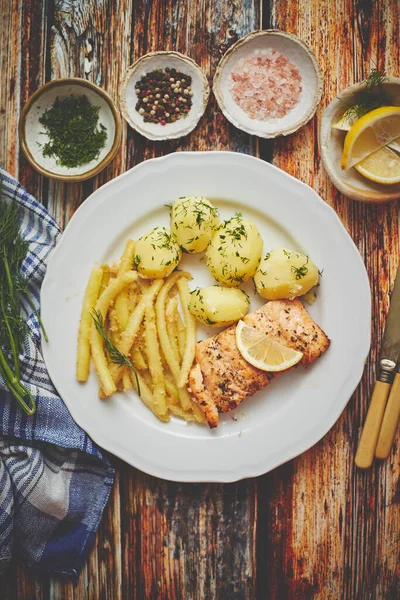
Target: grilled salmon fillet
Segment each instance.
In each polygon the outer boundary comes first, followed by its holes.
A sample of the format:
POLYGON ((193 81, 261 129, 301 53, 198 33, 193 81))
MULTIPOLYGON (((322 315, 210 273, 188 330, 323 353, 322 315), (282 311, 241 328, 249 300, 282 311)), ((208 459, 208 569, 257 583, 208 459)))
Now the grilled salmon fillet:
MULTIPOLYGON (((208 339, 198 343, 196 347, 195 363, 190 372, 188 386, 194 400, 203 412, 210 427, 217 427, 219 420, 219 413, 232 411, 245 399, 266 386, 279 372, 267 372, 256 368, 244 359, 237 348, 235 338, 236 324, 208 339)), ((303 356, 299 364, 309 365, 329 347, 330 341, 323 331, 312 319, 299 299, 293 300, 276 300, 270 301, 256 311, 245 316, 243 320, 249 325, 271 336, 285 345, 303 352, 303 356)))

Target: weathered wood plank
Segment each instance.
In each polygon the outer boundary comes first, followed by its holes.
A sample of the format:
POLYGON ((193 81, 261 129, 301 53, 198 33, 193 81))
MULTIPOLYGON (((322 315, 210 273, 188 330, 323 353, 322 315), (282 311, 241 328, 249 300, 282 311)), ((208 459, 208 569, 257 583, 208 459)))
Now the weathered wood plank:
MULTIPOLYGON (((25 103, 36 89, 45 82, 45 66, 47 31, 46 11, 47 3, 38 3, 33 0, 21 3, 19 10, 21 14, 21 26, 20 83, 19 93, 20 97, 20 108, 25 103)), ((19 180, 37 197, 42 198, 47 184, 35 170, 31 168, 24 155, 20 151, 19 168, 19 180)))
MULTIPOLYGON (((131 29, 132 4, 130 0, 122 0, 118 2, 105 1, 99 2, 61 2, 56 4, 50 43, 50 73, 51 79, 59 77, 80 77, 88 79, 103 88, 117 101, 119 84, 128 63, 131 29)), ((83 570, 76 586, 53 579, 51 583, 51 598, 72 598, 76 599, 89 598, 120 598, 122 581, 120 530, 120 491, 118 473, 112 494, 87 565, 83 570)), ((120 149, 113 161, 99 176, 82 184, 66 184, 58 182, 49 182, 49 209, 62 227, 66 225, 75 210, 92 191, 125 170, 126 154, 126 135, 127 127, 124 123, 120 149)))
MULTIPOLYGON (((210 85, 217 65, 222 55, 220 49, 223 44, 230 39, 229 30, 233 29, 240 37, 260 26, 259 0, 242 0, 231 2, 225 1, 207 3, 207 10, 201 1, 188 4, 182 1, 169 4, 157 1, 151 3, 135 2, 134 24, 132 35, 133 42, 130 62, 133 62, 143 54, 160 50, 177 50, 187 54, 199 64, 207 75, 210 85)), ((229 124, 218 108, 214 97, 211 92, 208 107, 197 128, 189 136, 169 142, 151 142, 129 129, 128 136, 128 154, 131 158, 127 166, 131 166, 149 158, 181 150, 219 150, 226 149, 248 153, 257 153, 258 142, 229 124)))
POLYGON ((367 266, 368 273, 373 283, 373 323, 371 355, 361 384, 340 419, 324 439, 309 451, 263 479, 260 503, 267 503, 261 511, 259 535, 269 542, 271 550, 265 554, 266 568, 265 584, 269 590, 271 598, 322 599, 394 598, 399 585, 399 517, 396 491, 398 484, 399 463, 394 450, 390 460, 363 474, 354 468, 354 454, 365 415, 374 374, 380 339, 388 308, 389 296, 399 257, 399 236, 398 203, 385 206, 371 206, 351 201, 341 196, 329 181, 321 165, 318 141, 318 127, 323 109, 338 92, 348 85, 365 77, 369 73, 371 59, 380 67, 387 67, 388 73, 398 76, 398 49, 394 42, 398 33, 398 4, 394 2, 378 3, 360 2, 355 6, 349 1, 318 3, 276 0, 273 4, 271 26, 295 33, 314 49, 324 74, 324 95, 316 117, 300 131, 286 139, 282 138, 274 143, 273 163, 315 188, 336 210, 358 246, 367 266))
POLYGON ((2 25, 0 35, 0 55, 2 59, 1 64, 3 76, 0 88, 0 114, 2 115, 0 127, 0 163, 13 174, 19 177, 21 182, 29 188, 31 192, 41 197, 43 181, 37 173, 31 168, 25 158, 19 150, 18 133, 18 123, 21 108, 31 95, 45 80, 46 14, 46 3, 37 3, 29 0, 25 2, 2 0, 0 7, 2 19, 2 25))
POLYGON ((249 482, 227 485, 179 485, 149 477, 138 471, 136 477, 127 476, 122 489, 131 509, 122 520, 124 558, 123 598, 195 599, 200 598, 254 598, 254 567, 253 563, 255 515, 254 507, 249 505, 249 482))
MULTIPOLYGON (((363 474, 354 469, 353 458, 366 410, 399 254, 399 204, 368 206, 347 200, 331 185, 321 166, 317 136, 322 110, 338 91, 368 74, 371 60, 392 75, 399 75, 399 6, 396 0, 363 1, 335 0, 318 3, 295 0, 264 1, 263 27, 273 26, 296 33, 313 48, 324 71, 324 96, 316 118, 297 134, 274 142, 273 163, 314 187, 339 214, 365 260, 373 288, 373 346, 363 381, 336 425, 320 443, 303 455, 258 480, 228 485, 178 485, 149 477, 116 460, 117 480, 93 550, 76 585, 35 575, 18 561, 0 583, 1 595, 7 600, 23 598, 45 599, 144 598, 255 598, 287 599, 396 599, 400 588, 399 525, 399 433, 390 460, 363 474)), ((3 18, 0 34, 0 66, 4 75, 0 91, 0 161, 45 202, 53 213, 63 227, 79 204, 99 185, 142 160, 177 150, 228 149, 271 157, 270 142, 260 144, 229 125, 218 110, 213 97, 199 126, 190 136, 172 143, 152 144, 125 126, 120 152, 112 164, 94 180, 77 186, 43 182, 20 155, 16 134, 20 108, 32 92, 49 77, 83 76, 102 86, 116 99, 118 86, 126 66, 148 50, 176 49, 190 54, 211 78, 232 26, 240 36, 259 27, 261 15, 257 0, 190 2, 179 0, 136 0, 41 3, 0 0, 0 12, 3 18), (88 41, 94 49, 84 62, 88 41)))
MULTIPOLYGON (((52 20, 53 24, 49 41, 50 47, 50 79, 65 77, 80 77, 88 80, 105 89, 117 103, 120 81, 128 65, 131 31, 132 0, 121 0, 114 2, 107 0, 101 2, 91 1, 67 2, 57 2, 52 20)), ((68 184, 50 180, 48 198, 48 208, 63 229, 75 210, 92 191, 125 170, 127 146, 126 142, 127 126, 124 120, 120 149, 115 158, 98 176, 81 184, 68 184)))
MULTIPOLYGON (((39 3, 28 0, 26 2, 1 0, 0 5, 1 24, 0 31, 0 66, 1 72, 0 97, 0 164, 19 179, 34 194, 41 198, 44 194, 45 185, 42 179, 30 166, 20 151, 18 137, 18 123, 21 108, 31 95, 45 80, 45 52, 47 36, 46 2, 39 3)), ((9 573, 0 580, 0 596, 14 599, 25 598, 42 600, 46 595, 46 577, 42 578, 31 571, 27 570, 22 561, 14 561, 9 573)))
POLYGON ((0 588, 2 600, 47 600, 48 596, 48 578, 32 571, 28 569, 20 557, 19 559, 13 560, 9 571, 6 576, 0 577, 0 588))
MULTIPOLYGON (((123 540, 123 598, 193 599, 204 598, 254 598, 256 568, 255 557, 256 498, 254 481, 246 481, 230 485, 180 485, 164 482, 127 468, 122 474, 121 496, 126 500, 122 506, 123 540)), ((232 26, 240 36, 259 27, 258 1, 234 2, 214 0, 206 4, 180 1, 173 2, 136 2, 134 6, 130 63, 146 52, 164 49, 178 50, 189 55, 204 69, 210 81, 220 57, 219 46, 229 39, 229 30, 232 26)), ((230 149, 250 153, 257 152, 257 143, 228 124, 219 111, 212 96, 206 112, 197 129, 185 138, 169 143, 151 143, 132 131, 128 131, 128 168, 146 159, 178 150, 230 149)))
POLYGON ((0 0, 0 13, 2 17, 2 26, 0 30, 0 68, 3 75, 0 90, 0 164, 14 175, 17 173, 18 163, 17 134, 19 107, 20 52, 21 40, 15 35, 20 29, 20 15, 17 9, 18 2, 11 3, 7 0, 0 0))

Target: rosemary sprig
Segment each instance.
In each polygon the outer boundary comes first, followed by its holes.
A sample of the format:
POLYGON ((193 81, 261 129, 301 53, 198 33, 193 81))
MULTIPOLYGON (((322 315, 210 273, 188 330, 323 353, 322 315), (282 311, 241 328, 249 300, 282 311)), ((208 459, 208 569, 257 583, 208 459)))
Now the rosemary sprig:
POLYGON ((15 201, 8 202, 1 198, 1 186, 0 189, 0 373, 7 387, 13 396, 28 415, 32 415, 36 409, 35 401, 32 395, 25 385, 20 380, 20 359, 19 354, 24 336, 29 334, 29 329, 21 314, 21 298, 25 298, 36 315, 46 340, 48 339, 42 322, 30 295, 27 282, 21 273, 21 267, 28 250, 29 243, 21 237, 19 230, 20 222, 18 206, 15 201))
POLYGON ((92 318, 95 325, 96 329, 103 339, 110 363, 116 364, 120 366, 126 366, 131 369, 135 376, 136 383, 139 396, 141 395, 140 389, 140 385, 137 372, 129 359, 119 350, 105 331, 103 315, 100 311, 93 309, 92 314, 92 318))
POLYGON ((369 75, 360 85, 365 84, 365 86, 358 92, 354 95, 354 100, 347 108, 343 116, 343 120, 349 120, 358 119, 369 112, 375 109, 388 104, 389 100, 381 85, 388 79, 381 71, 374 67, 369 75))

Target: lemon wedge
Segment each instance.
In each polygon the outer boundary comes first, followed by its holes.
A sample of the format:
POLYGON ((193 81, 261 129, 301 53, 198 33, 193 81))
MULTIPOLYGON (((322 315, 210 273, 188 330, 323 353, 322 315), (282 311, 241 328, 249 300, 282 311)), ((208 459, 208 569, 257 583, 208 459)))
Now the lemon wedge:
POLYGON ((368 113, 359 119, 350 129, 345 137, 343 153, 341 163, 342 169, 349 169, 369 155, 384 146, 390 143, 400 136, 400 107, 389 106, 376 109, 368 113))
POLYGON ((355 169, 366 178, 375 182, 383 184, 395 184, 400 182, 400 156, 387 147, 384 147, 372 153, 355 165, 355 169))
MULTIPOLYGON (((358 117, 354 115, 349 118, 345 118, 345 113, 340 120, 331 125, 331 128, 339 131, 348 132, 358 119, 358 117)), ((400 153, 400 137, 388 144, 387 143, 387 147, 400 153)))
POLYGON ((239 319, 236 329, 236 342, 238 350, 246 361, 261 370, 274 372, 286 370, 295 365, 302 359, 303 353, 288 347, 271 338, 266 334, 248 325, 243 321, 239 319))

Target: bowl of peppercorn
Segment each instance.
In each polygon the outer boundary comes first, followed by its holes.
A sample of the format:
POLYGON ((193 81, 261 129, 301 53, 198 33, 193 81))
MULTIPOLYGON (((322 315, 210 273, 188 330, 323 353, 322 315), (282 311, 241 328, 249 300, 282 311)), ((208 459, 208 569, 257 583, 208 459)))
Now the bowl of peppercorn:
POLYGON ((196 127, 207 106, 210 91, 207 78, 199 66, 190 58, 174 51, 161 51, 144 55, 130 66, 121 85, 120 92, 120 107, 123 116, 131 127, 150 140, 162 140, 179 138, 188 134, 196 127))
POLYGON ((31 165, 43 175, 53 179, 69 182, 83 181, 97 174, 113 159, 119 147, 121 138, 121 119, 118 109, 106 92, 97 86, 83 79, 77 78, 64 78, 49 82, 38 89, 29 99, 22 109, 19 124, 19 135, 22 149, 31 165))

